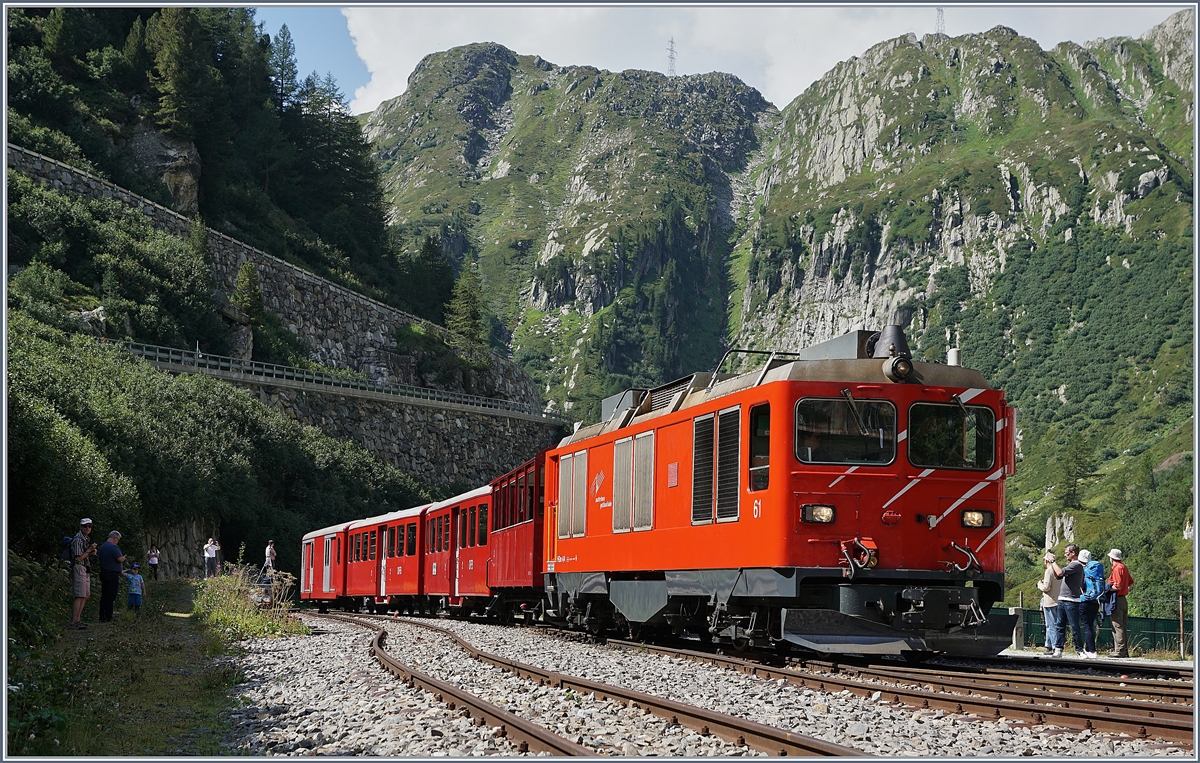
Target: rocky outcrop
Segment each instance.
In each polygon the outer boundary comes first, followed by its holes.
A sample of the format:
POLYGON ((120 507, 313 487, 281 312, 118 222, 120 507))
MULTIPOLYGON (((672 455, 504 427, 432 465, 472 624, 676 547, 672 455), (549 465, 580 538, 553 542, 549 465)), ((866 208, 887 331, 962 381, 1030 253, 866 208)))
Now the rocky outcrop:
MULTIPOLYGON (((149 578, 150 573, 147 567, 145 553, 155 544, 161 553, 159 575, 169 578, 200 577, 204 574, 203 548, 209 537, 220 539, 220 520, 194 519, 165 527, 149 528, 141 542, 143 547, 123 548, 130 560, 137 560, 142 566, 143 577, 149 578)), ((226 554, 218 551, 218 563, 223 562, 226 554)))
POLYGON ((1046 531, 1045 549, 1050 550, 1063 543, 1075 543, 1075 517, 1066 513, 1061 513, 1053 513, 1047 518, 1046 531))
POLYGON ((149 179, 161 181, 171 194, 175 209, 187 217, 193 217, 198 211, 198 194, 201 171, 201 159, 198 151, 193 143, 166 135, 156 130, 146 122, 141 122, 135 127, 127 147, 131 154, 133 167, 137 173, 149 179))

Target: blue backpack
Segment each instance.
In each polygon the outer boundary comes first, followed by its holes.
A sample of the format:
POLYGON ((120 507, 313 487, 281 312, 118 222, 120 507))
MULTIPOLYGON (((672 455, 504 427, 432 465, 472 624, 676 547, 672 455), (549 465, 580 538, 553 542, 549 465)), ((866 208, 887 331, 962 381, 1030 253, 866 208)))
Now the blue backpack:
POLYGON ((1081 597, 1082 600, 1097 600, 1104 591, 1105 583, 1104 566, 1102 562, 1093 560, 1085 565, 1084 577, 1085 590, 1081 597))

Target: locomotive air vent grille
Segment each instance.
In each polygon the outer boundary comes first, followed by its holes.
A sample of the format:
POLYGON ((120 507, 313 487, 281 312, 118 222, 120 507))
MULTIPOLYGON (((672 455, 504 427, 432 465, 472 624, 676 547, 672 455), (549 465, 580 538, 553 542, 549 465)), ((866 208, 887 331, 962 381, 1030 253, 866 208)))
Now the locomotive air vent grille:
POLYGON ((654 468, 654 432, 650 431, 637 436, 634 443, 634 467, 633 530, 647 530, 653 528, 654 468))
POLYGON ((565 455, 560 458, 559 469, 558 506, 557 514, 558 538, 570 538, 571 499, 573 482, 572 471, 572 455, 565 455))
POLYGON ((740 474, 740 409, 735 408, 720 412, 718 421, 716 493, 717 492, 716 510, 717 520, 732 520, 738 517, 739 480, 740 474))
POLYGON ((632 511, 633 481, 633 439, 627 438, 614 443, 612 527, 614 533, 629 531, 632 511))
POLYGON ((710 414, 694 420, 693 465, 693 493, 692 520, 693 524, 704 524, 712 522, 713 506, 713 490, 714 416, 710 414))
POLYGON ((671 384, 655 389, 651 391, 651 402, 649 411, 652 412, 662 409, 668 406, 677 393, 688 388, 692 381, 692 377, 688 377, 671 384))

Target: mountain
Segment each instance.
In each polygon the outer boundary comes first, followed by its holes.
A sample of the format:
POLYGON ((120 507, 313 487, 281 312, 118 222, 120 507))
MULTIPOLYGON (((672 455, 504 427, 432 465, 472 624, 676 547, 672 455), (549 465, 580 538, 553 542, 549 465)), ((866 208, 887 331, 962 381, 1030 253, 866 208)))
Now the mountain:
POLYGON ((1121 532, 1159 538, 1175 569, 1190 569, 1190 546, 1180 536, 1191 505, 1165 493, 1171 465, 1190 464, 1194 122, 1192 11, 1185 9, 1140 36, 1060 44, 1050 52, 1005 26, 963 36, 898 36, 838 65, 780 111, 732 75, 677 76, 559 66, 488 43, 428 55, 413 71, 405 94, 383 104, 363 121, 382 171, 394 234, 405 240, 436 232, 459 263, 477 261, 491 308, 505 328, 514 358, 539 381, 551 406, 594 422, 601 398, 629 386, 651 386, 715 364, 728 346, 793 350, 853 329, 903 323, 919 357, 940 362, 954 345, 1019 407, 1022 467, 1010 484, 1010 553, 1018 584, 1059 511, 1096 516, 1075 525, 1086 543, 1121 545, 1121 532), (1128 507, 1155 502, 1168 504, 1154 528, 1128 507))

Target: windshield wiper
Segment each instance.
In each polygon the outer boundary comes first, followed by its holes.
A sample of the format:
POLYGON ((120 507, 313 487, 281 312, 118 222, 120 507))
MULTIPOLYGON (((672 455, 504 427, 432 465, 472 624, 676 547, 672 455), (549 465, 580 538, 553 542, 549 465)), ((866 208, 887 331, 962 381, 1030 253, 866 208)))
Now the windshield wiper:
POLYGON ((842 389, 841 394, 845 399, 849 406, 861 436, 870 436, 871 432, 866 426, 858 410, 853 397, 849 389, 842 389))
POLYGON ((964 418, 964 422, 970 422, 974 431, 979 432, 979 422, 977 417, 972 417, 959 394, 954 394, 951 398, 952 402, 956 403, 963 413, 964 418))

